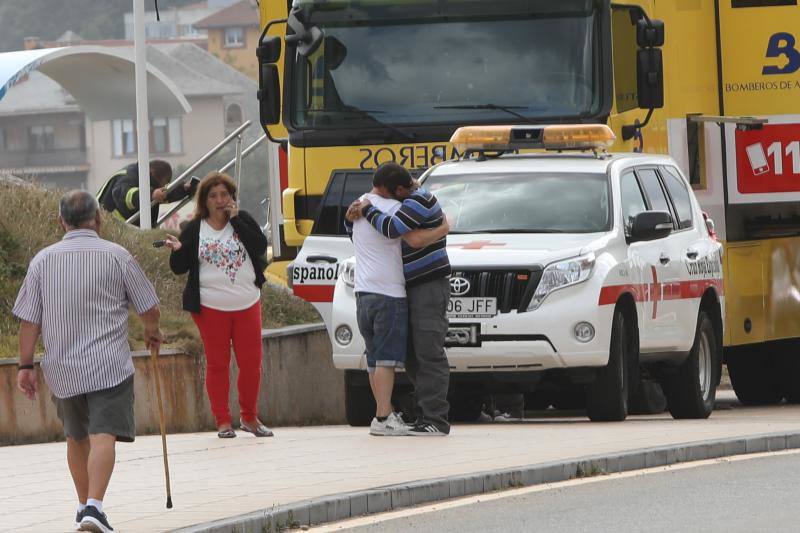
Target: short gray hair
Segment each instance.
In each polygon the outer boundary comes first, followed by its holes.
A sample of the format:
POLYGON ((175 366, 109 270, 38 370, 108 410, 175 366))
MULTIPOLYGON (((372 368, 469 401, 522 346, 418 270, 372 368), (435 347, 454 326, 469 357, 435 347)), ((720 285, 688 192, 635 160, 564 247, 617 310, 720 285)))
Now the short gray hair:
POLYGON ((81 190, 73 190, 66 193, 61 197, 59 207, 59 214, 66 225, 73 228, 77 228, 87 222, 94 220, 99 209, 99 205, 97 199, 87 191, 81 190))

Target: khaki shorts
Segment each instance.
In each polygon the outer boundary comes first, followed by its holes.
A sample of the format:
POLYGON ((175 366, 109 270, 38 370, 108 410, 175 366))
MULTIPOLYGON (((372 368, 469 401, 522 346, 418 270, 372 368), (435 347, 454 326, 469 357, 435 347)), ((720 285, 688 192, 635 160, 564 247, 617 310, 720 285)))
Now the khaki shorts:
POLYGON ((63 399, 52 397, 53 401, 56 405, 58 417, 63 423, 65 436, 78 441, 82 440, 93 434, 109 434, 117 436, 117 441, 126 442, 133 442, 135 438, 134 403, 134 396, 133 375, 116 386, 106 389, 87 393, 63 399))

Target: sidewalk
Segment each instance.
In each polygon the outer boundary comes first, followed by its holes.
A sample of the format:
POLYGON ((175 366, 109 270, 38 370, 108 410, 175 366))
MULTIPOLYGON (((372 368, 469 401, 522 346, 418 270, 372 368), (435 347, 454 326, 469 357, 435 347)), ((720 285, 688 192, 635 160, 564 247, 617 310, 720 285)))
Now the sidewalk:
MULTIPOLYGON (((234 440, 219 440, 214 433, 173 435, 168 438, 174 509, 166 510, 160 436, 139 437, 135 443, 118 445, 117 465, 106 500, 106 510, 114 530, 125 532, 154 532, 179 528, 316 497, 416 481, 638 449, 707 440, 782 432, 800 432, 800 406, 785 405, 766 408, 730 407, 730 401, 707 420, 678 421, 664 415, 631 417, 623 423, 590 423, 584 418, 542 418, 520 423, 456 426, 448 438, 371 438, 363 427, 276 428, 276 438, 260 439, 242 433, 234 440)), ((4 516, 0 522, 0 531, 71 532, 76 502, 65 459, 65 443, 0 448, 0 500, 4 516)))

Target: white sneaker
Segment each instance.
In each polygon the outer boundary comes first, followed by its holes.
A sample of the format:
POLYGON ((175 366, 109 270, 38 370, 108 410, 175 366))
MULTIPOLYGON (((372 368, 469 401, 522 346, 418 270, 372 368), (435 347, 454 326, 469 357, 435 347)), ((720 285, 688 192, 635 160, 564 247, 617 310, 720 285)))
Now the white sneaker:
POLYGON ((404 436, 408 434, 408 428, 398 414, 394 413, 390 413, 384 422, 380 422, 377 418, 373 418, 370 427, 370 434, 376 436, 404 436))

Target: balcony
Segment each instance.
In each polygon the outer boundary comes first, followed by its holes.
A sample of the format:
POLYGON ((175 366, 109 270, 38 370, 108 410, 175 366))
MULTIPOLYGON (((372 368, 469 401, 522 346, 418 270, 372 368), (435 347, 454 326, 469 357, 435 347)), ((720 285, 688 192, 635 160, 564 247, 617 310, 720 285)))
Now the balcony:
POLYGON ((49 167, 80 166, 88 164, 86 151, 85 148, 75 148, 73 149, 58 149, 42 152, 12 151, 0 151, 0 169, 8 169, 12 168, 17 169, 31 167, 49 167))

